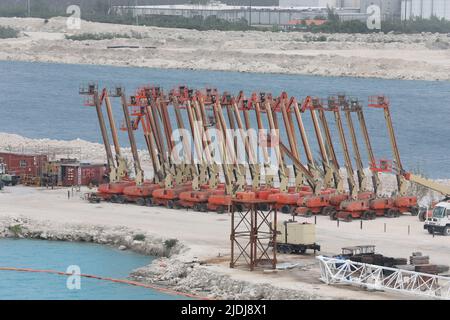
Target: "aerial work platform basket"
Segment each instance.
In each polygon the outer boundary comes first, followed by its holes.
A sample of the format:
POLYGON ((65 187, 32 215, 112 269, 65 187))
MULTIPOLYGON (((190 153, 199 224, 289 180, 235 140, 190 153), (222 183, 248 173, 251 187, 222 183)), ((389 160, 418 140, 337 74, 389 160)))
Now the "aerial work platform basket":
POLYGON ((370 163, 370 170, 373 172, 380 172, 391 173, 393 170, 393 162, 390 160, 384 159, 380 159, 380 160, 373 162, 370 163))

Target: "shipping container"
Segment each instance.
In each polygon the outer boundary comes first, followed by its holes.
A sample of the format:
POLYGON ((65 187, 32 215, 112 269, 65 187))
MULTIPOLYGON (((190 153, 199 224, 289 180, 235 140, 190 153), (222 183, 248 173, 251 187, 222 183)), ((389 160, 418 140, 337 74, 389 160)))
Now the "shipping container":
POLYGON ((99 185, 105 181, 106 167, 104 164, 77 163, 61 163, 60 168, 60 181, 61 185, 66 187, 71 186, 80 186, 99 185))
POLYGON ((36 177, 40 177, 47 163, 48 159, 46 155, 41 155, 21 154, 4 152, 0 152, 0 158, 4 160, 1 161, 6 165, 7 173, 15 175, 22 176, 26 175, 36 177))

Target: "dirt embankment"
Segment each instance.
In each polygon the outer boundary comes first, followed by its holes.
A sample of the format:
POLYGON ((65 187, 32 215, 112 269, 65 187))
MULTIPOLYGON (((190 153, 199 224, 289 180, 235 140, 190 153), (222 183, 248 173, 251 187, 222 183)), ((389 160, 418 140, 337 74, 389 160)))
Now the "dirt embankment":
POLYGON ((0 18, 0 25, 13 27, 21 30, 21 38, 0 40, 0 60, 9 60, 126 66, 255 72, 339 76, 372 77, 392 79, 439 80, 450 80, 450 43, 447 35, 442 35, 427 33, 413 35, 375 34, 315 34, 294 32, 290 33, 278 33, 253 31, 247 32, 196 31, 192 30, 106 24, 87 22, 83 21, 81 30, 74 31, 66 30, 66 18, 52 18, 46 24, 45 20, 30 18, 24 19, 0 18), (123 39, 74 41, 65 39, 65 35, 74 33, 105 33, 126 34, 131 38, 123 39), (136 46, 136 48, 107 49, 112 46, 136 46))

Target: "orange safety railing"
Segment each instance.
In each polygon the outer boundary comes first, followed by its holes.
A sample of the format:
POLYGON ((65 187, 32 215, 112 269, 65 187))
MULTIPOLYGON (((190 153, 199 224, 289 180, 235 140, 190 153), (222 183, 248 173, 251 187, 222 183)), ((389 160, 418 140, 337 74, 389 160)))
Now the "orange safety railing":
POLYGON ((393 163, 391 160, 381 159, 377 162, 377 161, 371 163, 370 166, 370 170, 373 172, 385 172, 389 173, 393 171, 393 163))
POLYGON ((369 107, 379 108, 383 108, 389 105, 389 98, 383 95, 379 95, 375 96, 370 96, 368 100, 369 100, 369 107))

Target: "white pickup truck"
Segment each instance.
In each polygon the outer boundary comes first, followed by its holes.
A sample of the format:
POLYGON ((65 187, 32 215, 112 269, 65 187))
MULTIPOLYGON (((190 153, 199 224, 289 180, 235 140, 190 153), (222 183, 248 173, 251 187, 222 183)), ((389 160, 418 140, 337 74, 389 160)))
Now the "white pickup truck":
POLYGON ((432 216, 426 219, 424 225, 424 229, 428 230, 429 233, 440 233, 446 236, 450 236, 450 200, 449 200, 438 203, 433 209, 432 216))

